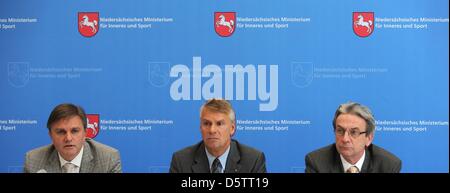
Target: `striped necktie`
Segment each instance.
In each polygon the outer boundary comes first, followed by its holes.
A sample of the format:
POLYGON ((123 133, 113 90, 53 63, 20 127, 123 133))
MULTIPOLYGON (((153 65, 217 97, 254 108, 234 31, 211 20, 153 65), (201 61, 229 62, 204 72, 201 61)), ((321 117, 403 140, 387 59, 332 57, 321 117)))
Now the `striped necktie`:
POLYGON ((221 173, 222 166, 219 159, 217 158, 215 158, 211 167, 211 173, 221 173))

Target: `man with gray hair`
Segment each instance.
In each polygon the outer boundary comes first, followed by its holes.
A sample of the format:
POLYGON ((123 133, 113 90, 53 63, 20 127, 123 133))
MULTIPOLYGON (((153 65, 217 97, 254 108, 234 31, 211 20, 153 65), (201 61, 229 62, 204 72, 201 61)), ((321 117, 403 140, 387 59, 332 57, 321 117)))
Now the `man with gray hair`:
POLYGON ((242 144, 231 138, 235 134, 236 124, 235 112, 228 101, 221 99, 210 99, 200 108, 200 129, 203 140, 195 145, 190 146, 178 151, 173 154, 170 169, 170 173, 265 173, 266 169, 264 153, 251 147, 242 144))
POLYGON ((391 153, 371 143, 374 137, 375 121, 371 112, 367 107, 357 103, 349 102, 340 105, 334 114, 333 125, 336 143, 312 152, 306 155, 305 160, 306 167, 305 172, 310 173, 396 173, 401 171, 401 160, 391 153))

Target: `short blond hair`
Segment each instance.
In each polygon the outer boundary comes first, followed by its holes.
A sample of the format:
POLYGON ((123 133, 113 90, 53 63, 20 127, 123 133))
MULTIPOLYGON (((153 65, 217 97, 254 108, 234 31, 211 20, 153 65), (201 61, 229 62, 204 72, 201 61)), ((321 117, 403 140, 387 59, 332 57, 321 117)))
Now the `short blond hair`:
POLYGON ((223 99, 218 99, 215 98, 207 100, 201 107, 200 110, 200 116, 204 109, 207 109, 213 112, 216 112, 223 113, 229 116, 230 119, 233 124, 235 124, 235 113, 231 105, 228 101, 223 99))

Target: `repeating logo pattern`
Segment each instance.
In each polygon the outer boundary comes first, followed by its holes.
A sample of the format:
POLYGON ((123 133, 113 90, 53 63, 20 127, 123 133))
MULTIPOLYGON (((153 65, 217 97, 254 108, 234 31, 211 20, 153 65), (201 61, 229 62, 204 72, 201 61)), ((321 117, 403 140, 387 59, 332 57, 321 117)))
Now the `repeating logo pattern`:
POLYGON ((99 27, 99 13, 97 12, 78 12, 78 29, 80 34, 86 37, 90 37, 94 36, 98 33, 99 27))
POLYGON ((297 87, 302 88, 309 86, 312 82, 314 77, 314 68, 313 63, 309 62, 292 62, 291 65, 291 78, 293 85, 297 87))
POLYGON ((374 27, 374 12, 353 12, 353 30, 355 34, 361 37, 367 37, 373 33, 374 27))
POLYGON ((228 37, 232 35, 234 33, 236 24, 236 12, 215 12, 214 17, 214 27, 217 34, 222 37, 228 37))
POLYGON ((8 78, 9 84, 15 87, 23 87, 28 83, 29 79, 29 74, 30 76, 29 69, 29 63, 25 62, 11 62, 9 63, 8 64, 8 78))
POLYGON ((98 114, 87 114, 86 116, 87 120, 86 137, 90 138, 94 138, 99 134, 100 128, 100 115, 98 114))
POLYGON ((156 87, 162 87, 167 85, 169 81, 170 65, 168 62, 149 62, 148 65, 148 82, 152 85, 156 87))

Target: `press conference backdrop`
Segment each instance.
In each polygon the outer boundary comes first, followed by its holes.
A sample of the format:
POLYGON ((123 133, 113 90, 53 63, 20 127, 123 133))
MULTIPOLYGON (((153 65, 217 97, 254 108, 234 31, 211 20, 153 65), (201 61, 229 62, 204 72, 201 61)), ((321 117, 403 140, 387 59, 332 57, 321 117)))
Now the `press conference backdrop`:
POLYGON ((0 172, 22 172, 25 154, 28 150, 51 143, 46 126, 48 115, 57 104, 68 102, 81 105, 90 116, 88 134, 101 142, 117 148, 121 153, 124 172, 168 172, 172 153, 201 140, 199 125, 199 109, 206 99, 217 97, 229 99, 237 112, 237 130, 234 139, 265 152, 268 172, 305 172, 304 156, 309 152, 332 143, 334 139, 332 124, 333 115, 339 104, 354 100, 371 108, 377 121, 374 143, 392 152, 403 161, 402 172, 449 172, 449 25, 448 21, 449 7, 447 0, 369 1, 345 0, 296 1, 292 0, 200 1, 165 0, 161 1, 96 1, 88 0, 66 1, 9 1, 1 1, 0 12, 0 97, 0 172))

